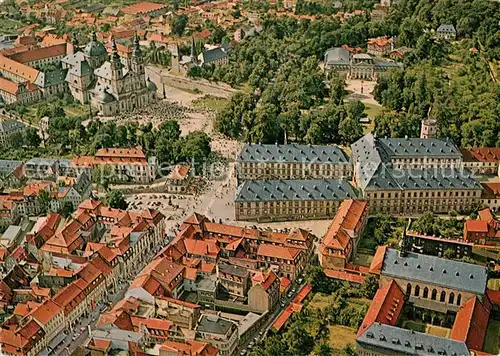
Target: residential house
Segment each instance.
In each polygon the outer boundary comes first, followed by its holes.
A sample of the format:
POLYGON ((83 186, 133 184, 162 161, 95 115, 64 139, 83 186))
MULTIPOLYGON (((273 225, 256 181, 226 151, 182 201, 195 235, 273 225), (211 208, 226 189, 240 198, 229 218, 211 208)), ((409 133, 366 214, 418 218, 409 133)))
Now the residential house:
POLYGON ((238 329, 237 324, 230 320, 214 315, 202 315, 196 328, 196 336, 195 340, 208 343, 215 347, 219 350, 219 355, 223 356, 228 355, 234 355, 238 345, 238 329))
POLYGON ((439 39, 451 40, 455 40, 457 34, 454 25, 450 24, 442 24, 437 28, 436 33, 436 37, 439 39))
POLYGON ((480 147, 482 148, 478 148, 460 149, 463 156, 463 166, 470 171, 475 174, 482 175, 500 175, 499 164, 500 166, 500 148, 480 147))
POLYGON ((281 295, 280 290, 280 279, 272 270, 268 272, 256 272, 251 278, 252 286, 248 292, 248 304, 251 310, 262 313, 274 310, 279 303, 281 295))

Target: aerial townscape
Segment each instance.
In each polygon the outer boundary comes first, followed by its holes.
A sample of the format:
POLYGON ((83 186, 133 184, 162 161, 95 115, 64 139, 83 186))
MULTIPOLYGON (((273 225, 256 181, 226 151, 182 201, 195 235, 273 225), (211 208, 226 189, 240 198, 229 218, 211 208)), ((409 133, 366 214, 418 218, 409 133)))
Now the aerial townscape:
POLYGON ((0 356, 95 356, 361 356, 416 355, 477 356, 500 355, 500 0, 91 0, 0 0, 0 356))

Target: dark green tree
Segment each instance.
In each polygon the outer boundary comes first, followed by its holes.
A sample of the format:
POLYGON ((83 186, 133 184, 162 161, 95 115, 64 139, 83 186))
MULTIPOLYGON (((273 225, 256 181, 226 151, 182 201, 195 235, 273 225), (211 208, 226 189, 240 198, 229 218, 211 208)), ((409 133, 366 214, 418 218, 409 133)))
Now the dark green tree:
POLYGON ((109 190, 106 195, 106 202, 109 207, 123 210, 127 209, 128 205, 121 190, 109 190))

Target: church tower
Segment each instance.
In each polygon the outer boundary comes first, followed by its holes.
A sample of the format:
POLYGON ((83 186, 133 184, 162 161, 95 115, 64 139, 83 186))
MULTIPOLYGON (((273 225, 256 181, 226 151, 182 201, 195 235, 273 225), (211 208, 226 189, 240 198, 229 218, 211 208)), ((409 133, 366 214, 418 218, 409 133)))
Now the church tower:
POLYGON ((191 52, 190 58, 191 60, 191 64, 196 65, 198 64, 198 58, 196 52, 195 42, 194 37, 192 37, 191 52))
POLYGON ((144 73, 144 60, 140 47, 138 34, 135 35, 134 44, 134 48, 131 60, 131 70, 136 73, 140 74, 144 73))
POLYGON ((123 65, 120 57, 117 50, 117 47, 115 39, 113 37, 112 42, 112 52, 110 60, 110 64, 111 74, 112 81, 119 80, 123 78, 123 65))

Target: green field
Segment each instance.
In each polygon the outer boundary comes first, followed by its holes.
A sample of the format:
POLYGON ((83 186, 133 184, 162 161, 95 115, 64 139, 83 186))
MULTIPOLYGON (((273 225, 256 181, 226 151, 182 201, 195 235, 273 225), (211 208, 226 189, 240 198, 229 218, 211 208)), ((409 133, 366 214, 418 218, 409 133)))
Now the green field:
POLYGON ((439 326, 429 324, 425 324, 421 322, 415 321, 407 321, 403 323, 403 327, 407 329, 428 334, 445 338, 450 338, 451 329, 439 326))
POLYGON ((332 301, 332 297, 331 295, 327 295, 320 293, 315 293, 308 305, 308 308, 315 309, 322 309, 329 305, 332 301))
MULTIPOLYGON (((351 344, 354 346, 356 337, 356 330, 352 328, 338 325, 329 326, 329 338, 328 343, 334 350, 338 351, 343 350, 346 345, 351 344)), ((334 352, 333 354, 339 354, 334 352)))
POLYGON ((354 264, 363 266, 368 267, 370 267, 372 259, 373 259, 373 255, 367 254, 360 252, 358 252, 355 257, 354 261, 354 264))
POLYGON ((491 319, 489 323, 485 340, 483 347, 483 351, 497 356, 500 352, 500 321, 491 319))
POLYGON ((199 99, 194 100, 193 103, 194 106, 200 108, 205 108, 213 110, 217 112, 221 111, 229 102, 229 100, 227 99, 208 95, 204 97, 199 99))
POLYGON ((19 28, 25 26, 25 24, 19 21, 11 19, 7 17, 1 17, 0 20, 0 35, 7 34, 15 33, 17 28, 19 28))
POLYGON ((425 332, 426 328, 426 325, 422 323, 413 321, 406 321, 403 325, 404 328, 406 329, 413 330, 419 332, 425 332))

